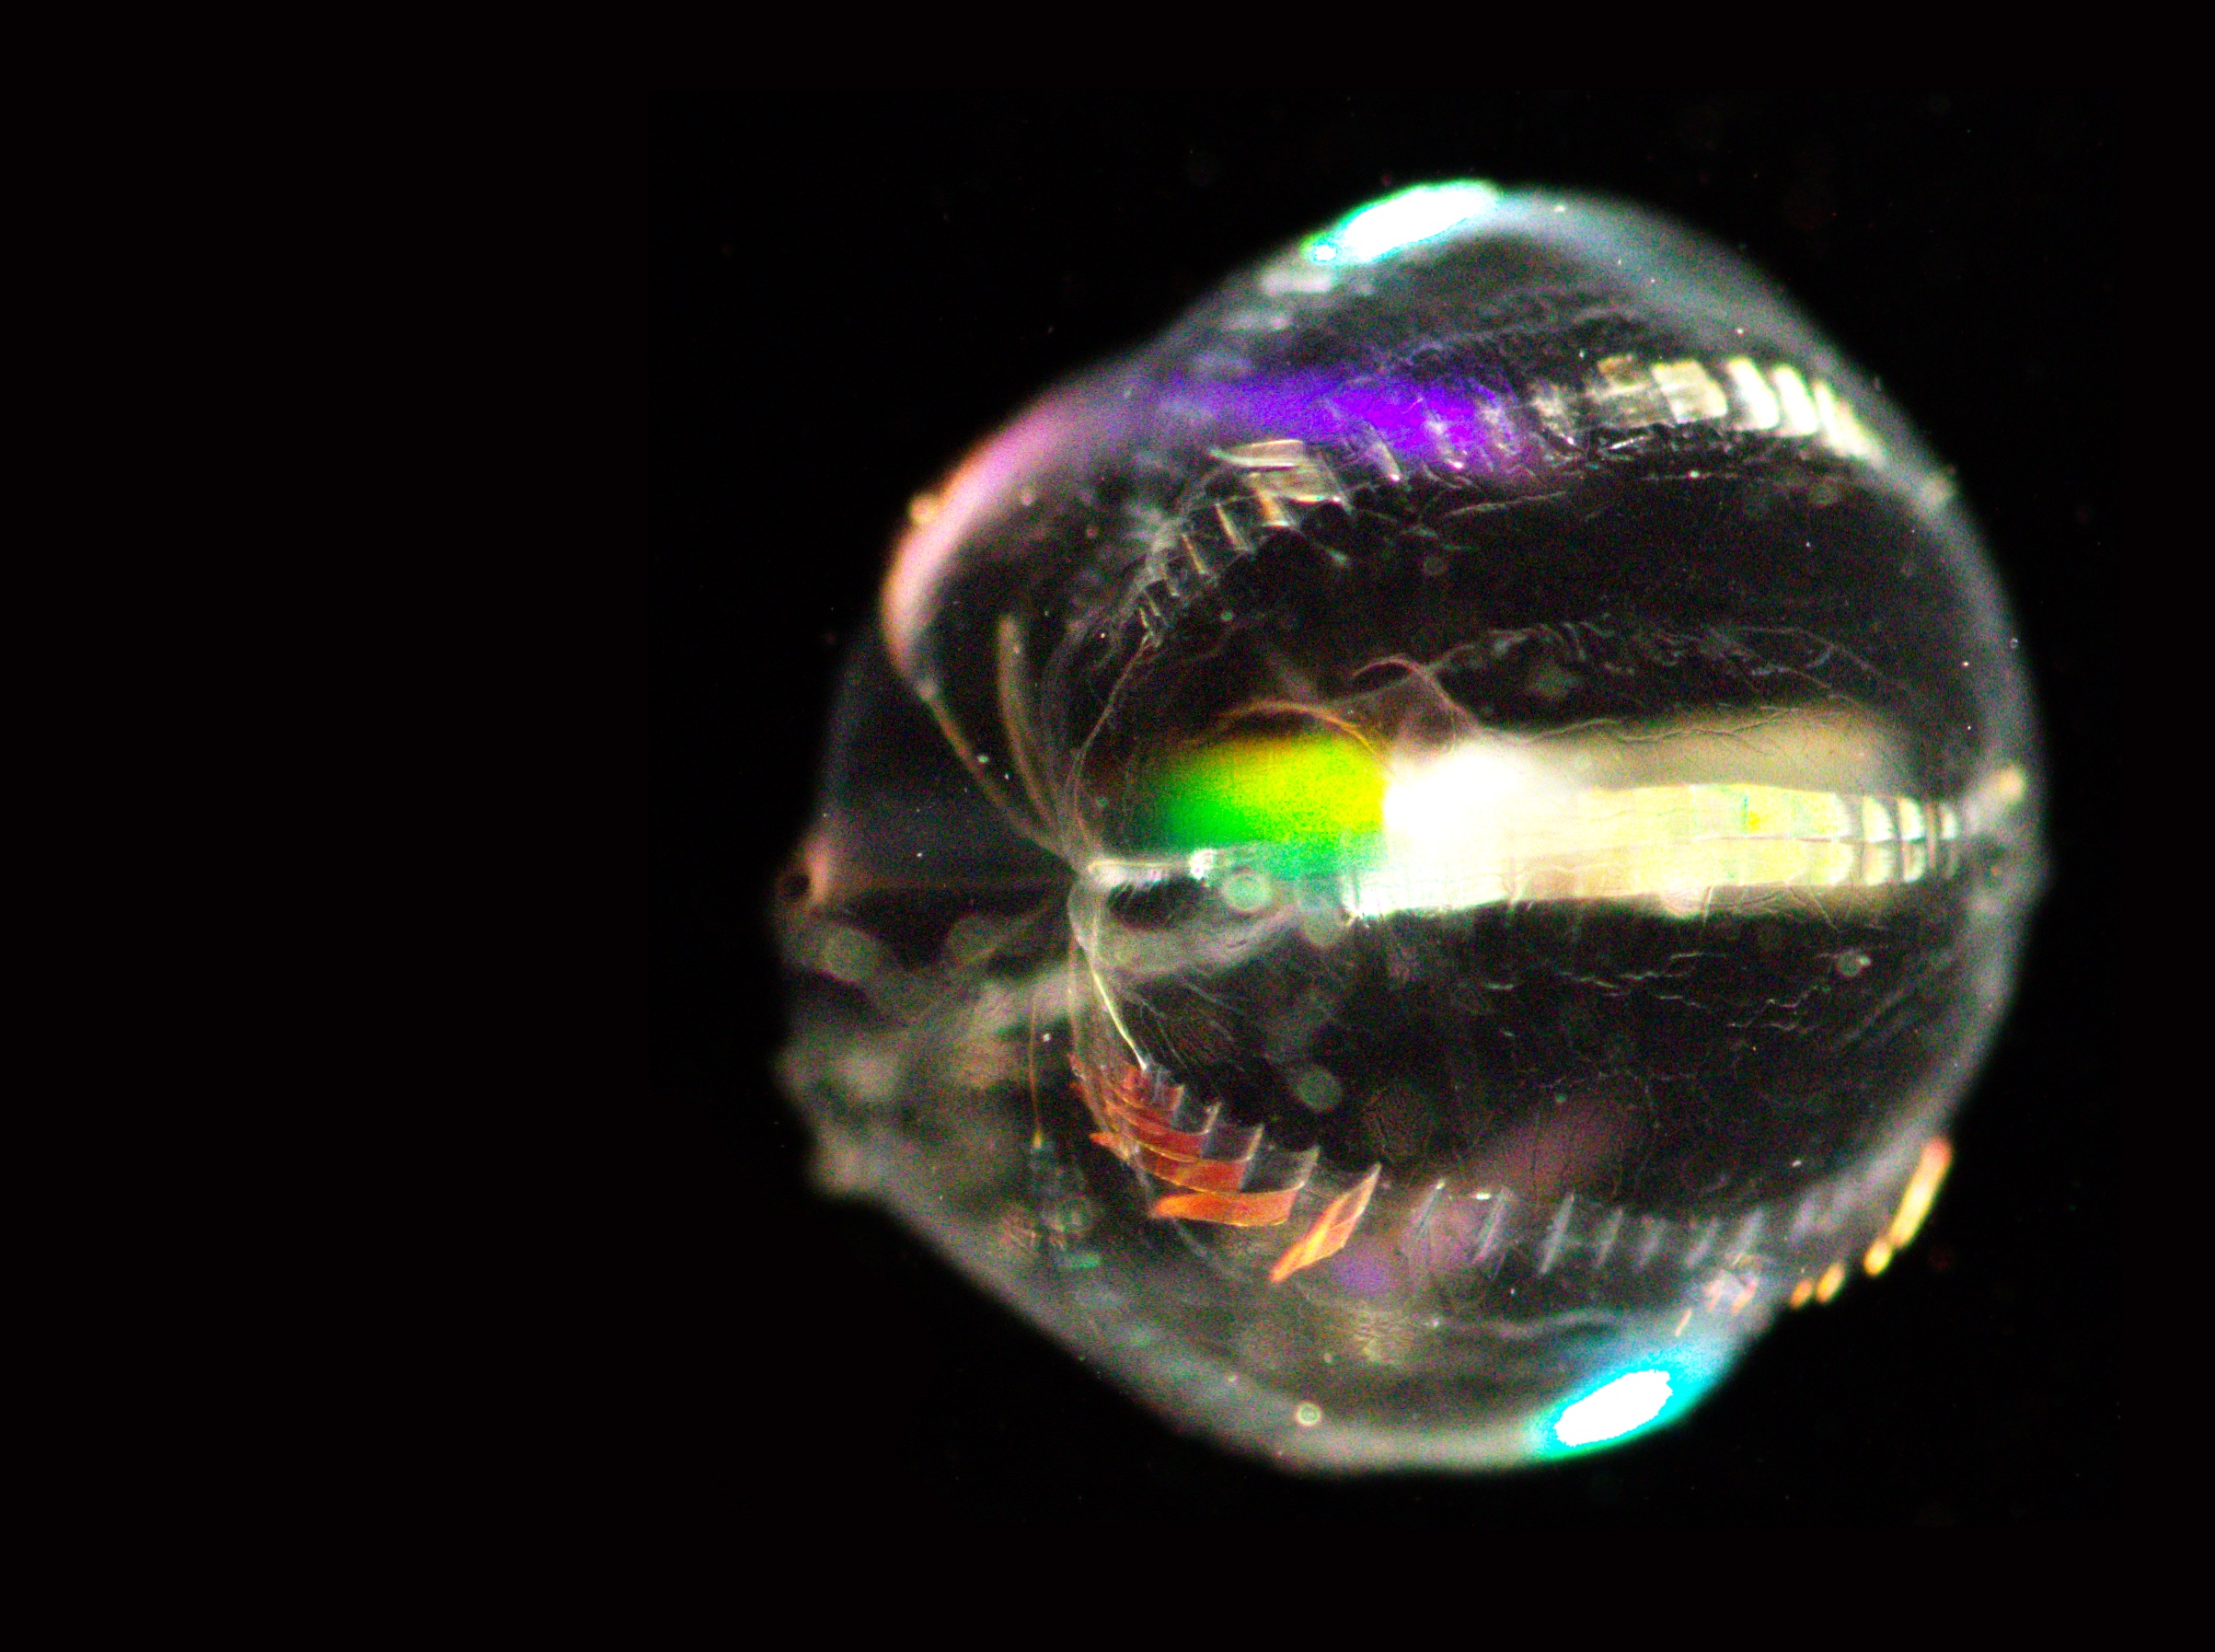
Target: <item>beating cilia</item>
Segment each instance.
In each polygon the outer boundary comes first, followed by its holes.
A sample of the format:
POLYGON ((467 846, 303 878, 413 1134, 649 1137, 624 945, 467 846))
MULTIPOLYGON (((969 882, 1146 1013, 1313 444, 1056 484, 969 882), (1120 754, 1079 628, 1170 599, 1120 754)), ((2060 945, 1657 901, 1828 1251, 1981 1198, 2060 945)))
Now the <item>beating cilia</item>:
POLYGON ((1947 1126, 2004 1009, 2041 868, 2036 720, 2003 599, 1952 483, 1900 417, 1768 283, 1714 243, 1625 205, 1461 181, 1404 190, 1235 276, 1146 350, 1054 389, 915 502, 830 729, 820 803, 778 897, 794 1029, 780 1070, 815 1134, 825 1184, 880 1201, 957 1267, 1181 1427, 1302 1470, 1511 1466, 1627 1440, 1683 1413, 1785 1309, 1825 1300, 1910 1242, 1948 1168, 1947 1126))

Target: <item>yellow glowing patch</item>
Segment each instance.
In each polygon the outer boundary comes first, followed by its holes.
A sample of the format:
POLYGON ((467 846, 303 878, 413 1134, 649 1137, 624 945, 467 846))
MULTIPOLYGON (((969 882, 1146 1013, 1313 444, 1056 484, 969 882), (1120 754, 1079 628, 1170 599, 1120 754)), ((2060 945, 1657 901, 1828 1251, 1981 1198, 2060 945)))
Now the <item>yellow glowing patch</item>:
POLYGON ((1323 849, 1348 838, 1372 837, 1382 828, 1385 783, 1383 771, 1367 751, 1351 739, 1332 734, 1232 740, 1191 752, 1171 760, 1154 779, 1146 837, 1159 846, 1180 850, 1252 843, 1323 849))
POLYGON ((1951 1164, 1953 1154, 1949 1140, 1936 1137, 1925 1144, 1884 1241, 1895 1251, 1909 1245, 1926 1219, 1951 1164))

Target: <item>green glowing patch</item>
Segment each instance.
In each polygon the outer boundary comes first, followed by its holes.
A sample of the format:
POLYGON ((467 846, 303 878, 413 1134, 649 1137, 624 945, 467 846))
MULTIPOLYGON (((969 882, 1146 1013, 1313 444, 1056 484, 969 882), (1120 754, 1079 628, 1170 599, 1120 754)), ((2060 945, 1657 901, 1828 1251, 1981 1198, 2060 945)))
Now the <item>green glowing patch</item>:
POLYGON ((1382 831, 1385 782, 1382 768, 1368 752, 1350 740, 1331 735, 1230 741, 1183 755, 1164 766, 1153 778, 1148 836, 1158 846, 1181 851, 1229 845, 1265 844, 1310 849, 1334 848, 1349 837, 1370 838, 1382 831))

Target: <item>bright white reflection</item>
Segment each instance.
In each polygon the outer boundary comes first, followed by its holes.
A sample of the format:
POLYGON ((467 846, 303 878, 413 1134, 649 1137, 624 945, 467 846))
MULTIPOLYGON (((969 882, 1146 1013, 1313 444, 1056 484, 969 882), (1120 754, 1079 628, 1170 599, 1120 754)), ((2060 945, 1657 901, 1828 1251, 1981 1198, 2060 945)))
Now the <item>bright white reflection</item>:
POLYGON ((1499 191, 1482 181, 1466 180, 1444 184, 1413 187, 1353 214, 1331 232, 1309 244, 1307 254, 1313 262, 1365 264, 1454 230, 1489 214, 1499 199, 1499 191))
POLYGON ((1589 1396, 1566 1407, 1554 1424, 1554 1436, 1563 1446, 1576 1447, 1617 1438, 1651 1422, 1668 1404, 1674 1390, 1667 1371, 1644 1369, 1615 1379, 1589 1396))
POLYGON ((1540 739, 1479 733, 1441 747, 1401 751, 1389 762, 1381 836, 1372 852, 1349 859, 1340 884, 1346 908, 1362 917, 1469 909, 1509 901, 1638 901, 1689 914, 1732 892, 1797 890, 1838 898, 1852 891, 1880 890, 1921 875, 1932 853, 1930 810, 1899 792, 1898 745, 1887 730, 1852 713, 1804 711, 1634 727, 1598 725, 1540 739))

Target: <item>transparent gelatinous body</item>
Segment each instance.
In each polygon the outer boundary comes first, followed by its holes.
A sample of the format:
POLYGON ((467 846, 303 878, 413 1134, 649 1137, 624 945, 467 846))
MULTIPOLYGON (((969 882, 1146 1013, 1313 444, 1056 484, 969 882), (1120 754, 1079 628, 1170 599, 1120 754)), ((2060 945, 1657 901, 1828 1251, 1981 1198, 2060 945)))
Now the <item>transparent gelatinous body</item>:
POLYGON ((1949 481, 1898 417, 1773 290, 1713 244, 1621 206, 1458 183, 1394 195, 1236 278, 1144 352, 1051 393, 917 503, 832 731, 822 803, 779 905, 796 1028, 783 1063, 832 1186, 878 1198, 968 1273, 1180 1424, 1300 1467, 1514 1464, 1624 1439, 1682 1411, 1784 1307, 1828 1298, 1910 1239, 1948 1164, 1944 1128, 2004 1004, 2038 871, 2036 734, 2001 596, 1949 481))

